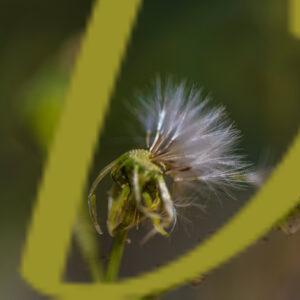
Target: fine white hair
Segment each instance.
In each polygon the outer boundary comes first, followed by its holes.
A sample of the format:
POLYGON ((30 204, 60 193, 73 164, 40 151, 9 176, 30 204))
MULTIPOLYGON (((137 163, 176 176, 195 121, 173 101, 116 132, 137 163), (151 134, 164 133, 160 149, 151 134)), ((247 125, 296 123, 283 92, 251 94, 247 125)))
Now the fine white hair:
POLYGON ((236 153, 236 145, 240 137, 240 133, 227 116, 223 106, 211 107, 210 99, 201 96, 201 91, 193 86, 188 86, 185 81, 176 84, 170 80, 164 84, 157 79, 153 92, 146 96, 140 96, 140 107, 138 115, 146 133, 147 148, 151 151, 153 161, 166 167, 166 173, 172 178, 175 185, 190 184, 198 183, 199 191, 214 192, 223 191, 227 192, 228 187, 239 187, 248 182, 248 164, 243 161, 243 156, 236 153))

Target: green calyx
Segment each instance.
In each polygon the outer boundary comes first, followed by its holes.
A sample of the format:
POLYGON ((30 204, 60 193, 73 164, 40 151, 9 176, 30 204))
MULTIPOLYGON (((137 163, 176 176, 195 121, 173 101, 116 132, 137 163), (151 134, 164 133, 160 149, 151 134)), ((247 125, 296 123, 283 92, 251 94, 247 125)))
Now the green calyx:
POLYGON ((109 171, 100 173, 92 187, 90 194, 91 203, 90 208, 90 213, 97 231, 99 232, 97 218, 94 194, 94 190, 96 186, 105 175, 110 172, 113 184, 109 194, 108 214, 107 223, 108 231, 112 237, 121 232, 126 231, 133 227, 137 227, 146 219, 150 220, 153 226, 153 233, 157 232, 163 235, 167 235, 167 229, 174 223, 176 218, 173 204, 166 184, 164 178, 163 168, 154 163, 151 159, 151 153, 147 150, 138 149, 127 152, 109 166, 109 171))

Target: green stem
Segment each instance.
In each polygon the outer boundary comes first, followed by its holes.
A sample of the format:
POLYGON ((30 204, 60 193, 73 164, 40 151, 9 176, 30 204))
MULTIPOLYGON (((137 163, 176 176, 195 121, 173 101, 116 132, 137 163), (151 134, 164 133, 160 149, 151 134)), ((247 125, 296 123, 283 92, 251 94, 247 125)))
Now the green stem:
POLYGON ((123 254, 127 235, 127 231, 122 231, 115 236, 113 240, 113 244, 108 263, 108 265, 105 279, 109 282, 114 281, 116 280, 119 274, 119 271, 123 254))
POLYGON ((79 217, 75 227, 75 237, 78 243, 81 252, 84 259, 88 265, 93 281, 99 281, 103 280, 103 272, 102 263, 99 258, 99 242, 90 221, 89 216, 85 207, 82 207, 80 211, 79 217))
POLYGON ((139 300, 154 300, 158 299, 156 295, 147 295, 149 296, 145 296, 139 300))

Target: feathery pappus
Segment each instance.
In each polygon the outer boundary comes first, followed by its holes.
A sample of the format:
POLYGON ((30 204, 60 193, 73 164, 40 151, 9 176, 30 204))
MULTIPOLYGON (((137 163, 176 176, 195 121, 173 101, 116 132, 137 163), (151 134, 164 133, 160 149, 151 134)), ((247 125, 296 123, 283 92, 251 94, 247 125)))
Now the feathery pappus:
POLYGON ((211 107, 209 99, 201 97, 201 93, 196 87, 190 87, 184 82, 177 84, 170 81, 163 85, 158 79, 151 94, 140 97, 139 105, 136 109, 137 116, 145 131, 145 149, 136 149, 126 152, 102 170, 92 185, 88 198, 90 215, 97 232, 102 233, 98 221, 95 191, 99 183, 109 173, 113 182, 108 198, 108 207, 107 228, 111 236, 139 225, 147 219, 151 221, 153 228, 149 235, 159 233, 167 236, 175 226, 177 218, 177 206, 185 202, 185 194, 187 190, 194 190, 195 197, 211 194, 227 193, 229 189, 238 188, 250 181, 248 164, 243 161, 243 156, 236 154, 236 146, 241 134, 228 118, 223 106, 211 107))

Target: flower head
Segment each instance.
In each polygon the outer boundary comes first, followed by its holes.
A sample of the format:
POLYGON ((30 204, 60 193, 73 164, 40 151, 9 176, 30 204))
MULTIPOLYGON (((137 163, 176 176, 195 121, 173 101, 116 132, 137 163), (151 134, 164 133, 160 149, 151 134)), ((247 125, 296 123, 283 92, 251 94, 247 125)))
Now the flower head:
POLYGON ((152 156, 153 161, 166 167, 166 174, 171 176, 175 183, 185 183, 192 182, 196 183, 200 190, 207 190, 215 191, 224 190, 230 187, 236 187, 248 181, 248 166, 241 155, 236 154, 236 146, 241 134, 229 120, 222 105, 211 109, 208 97, 203 99, 200 91, 193 87, 189 88, 184 82, 177 85, 169 81, 162 89, 161 81, 157 81, 154 94, 147 97, 141 97, 141 111, 139 115, 146 132, 147 146, 152 156))
POLYGON ((150 219, 154 228, 152 233, 158 232, 165 235, 176 224, 176 205, 186 197, 186 188, 196 188, 196 196, 211 193, 226 192, 228 188, 236 188, 249 181, 247 165, 241 155, 236 154, 236 147, 240 134, 233 124, 227 117, 223 106, 210 108, 209 100, 202 97, 200 91, 193 87, 189 88, 184 82, 177 85, 169 81, 163 88, 160 81, 157 81, 153 93, 148 96, 141 97, 140 106, 137 110, 139 118, 145 130, 147 149, 138 149, 127 152, 101 172, 93 185, 89 196, 90 210, 96 229, 100 230, 97 220, 94 193, 95 188, 103 177, 110 172, 114 183, 109 198, 107 226, 109 231, 112 236, 118 231, 125 230, 138 225, 146 219, 150 219), (166 184, 166 177, 170 178, 170 184, 166 184), (171 187, 173 192, 168 192, 171 187), (184 192, 178 194, 179 190, 184 192))

